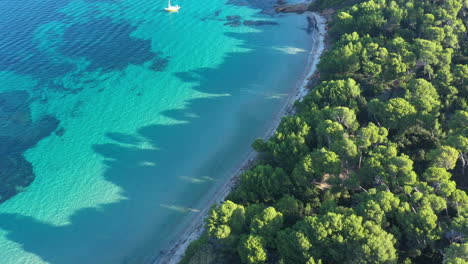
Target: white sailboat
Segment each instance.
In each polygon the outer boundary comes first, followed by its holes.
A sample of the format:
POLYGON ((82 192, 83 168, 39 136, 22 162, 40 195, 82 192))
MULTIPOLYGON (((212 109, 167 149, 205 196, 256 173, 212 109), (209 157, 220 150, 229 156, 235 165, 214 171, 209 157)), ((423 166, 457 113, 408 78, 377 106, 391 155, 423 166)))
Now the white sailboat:
POLYGON ((178 5, 173 6, 172 7, 171 2, 172 1, 168 0, 168 7, 163 9, 167 10, 165 11, 172 12, 178 12, 180 8, 180 6, 178 5))

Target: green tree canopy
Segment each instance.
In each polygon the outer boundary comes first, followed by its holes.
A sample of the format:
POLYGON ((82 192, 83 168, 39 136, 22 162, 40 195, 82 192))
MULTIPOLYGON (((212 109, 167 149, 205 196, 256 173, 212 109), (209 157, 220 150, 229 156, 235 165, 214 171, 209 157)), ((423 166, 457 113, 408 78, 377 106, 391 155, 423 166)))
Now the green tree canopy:
POLYGON ((279 198, 289 184, 289 178, 282 168, 274 168, 269 165, 256 165, 253 169, 246 172, 241 175, 241 180, 238 188, 233 192, 233 196, 237 200, 245 202, 267 202, 279 198))
POLYGON ((253 235, 242 235, 238 248, 238 252, 243 264, 244 263, 253 264, 258 264, 265 263, 267 259, 267 253, 263 239, 261 236, 253 235))
POLYGON ((433 112, 438 113, 438 108, 440 105, 439 96, 436 89, 432 85, 431 83, 423 79, 415 79, 410 82, 408 88, 406 92, 405 99, 409 101, 420 113, 429 113, 433 112))
POLYGON ((397 259, 394 236, 384 231, 380 226, 369 221, 363 221, 363 218, 355 215, 347 215, 332 213, 331 212, 320 216, 307 217, 296 225, 294 229, 304 233, 312 245, 310 248, 311 255, 316 259, 323 259, 330 263, 396 263, 397 259))
POLYGON ((361 100, 361 90, 359 84, 355 80, 351 79, 347 79, 345 80, 338 80, 328 81, 324 82, 316 87, 311 93, 307 95, 304 101, 305 104, 312 103, 316 104, 320 107, 331 106, 343 106, 348 107, 352 109, 358 106, 359 102, 361 100))
POLYGON ((369 109, 370 113, 376 117, 378 121, 381 121, 384 126, 388 128, 402 128, 407 126, 411 122, 413 118, 416 113, 416 110, 414 106, 403 98, 394 98, 384 103, 376 99, 369 102, 369 109))
POLYGON ((468 263, 468 244, 466 243, 462 244, 452 243, 445 251, 443 262, 443 264, 464 264, 468 263))
POLYGON ((449 146, 442 146, 434 150, 429 153, 429 156, 432 161, 432 164, 437 167, 444 168, 448 170, 450 170, 454 168, 459 155, 459 152, 455 149, 449 146))

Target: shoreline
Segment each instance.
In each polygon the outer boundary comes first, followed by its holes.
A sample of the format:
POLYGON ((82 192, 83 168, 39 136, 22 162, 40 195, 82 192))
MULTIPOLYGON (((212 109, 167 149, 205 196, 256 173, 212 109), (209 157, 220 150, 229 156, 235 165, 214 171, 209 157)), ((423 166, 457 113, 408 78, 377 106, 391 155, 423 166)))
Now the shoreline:
MULTIPOLYGON (((226 181, 214 194, 212 198, 208 200, 206 205, 195 215, 189 225, 184 228, 176 242, 151 262, 153 264, 175 264, 179 262, 184 255, 187 248, 191 242, 197 239, 203 233, 205 224, 205 219, 212 205, 221 203, 227 196, 235 186, 240 175, 245 171, 251 168, 255 163, 257 155, 256 151, 252 149, 246 156, 243 162, 240 163, 238 167, 229 174, 230 175, 226 181)), ((294 103, 303 99, 307 94, 309 90, 307 87, 311 78, 316 71, 318 63, 325 48, 326 22, 326 18, 318 13, 308 11, 304 13, 315 18, 317 29, 313 31, 314 39, 312 48, 308 55, 307 64, 302 76, 296 84, 281 108, 277 112, 269 127, 261 138, 267 140, 273 135, 280 123, 283 117, 294 113, 294 103)))

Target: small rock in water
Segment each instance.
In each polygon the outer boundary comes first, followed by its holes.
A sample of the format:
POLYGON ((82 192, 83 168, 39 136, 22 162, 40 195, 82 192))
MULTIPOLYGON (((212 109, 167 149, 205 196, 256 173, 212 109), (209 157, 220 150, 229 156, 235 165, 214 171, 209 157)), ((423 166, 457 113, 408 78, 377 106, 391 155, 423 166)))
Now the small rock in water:
POLYGON ((149 66, 150 69, 154 71, 160 72, 164 71, 167 66, 169 62, 170 61, 166 58, 162 57, 156 57, 149 66))
POLYGON ((58 129, 55 131, 55 133, 56 135, 61 137, 62 136, 64 135, 65 131, 66 130, 62 127, 58 129))
POLYGON ((308 26, 306 30, 309 33, 311 33, 313 29, 318 30, 317 21, 315 17, 313 17, 307 16, 308 26))
POLYGON ((242 23, 245 25, 250 26, 254 26, 271 25, 278 25, 278 23, 277 22, 267 21, 263 21, 261 20, 257 21, 247 20, 242 23))
POLYGON ((230 16, 226 16, 226 19, 229 21, 237 21, 241 19, 242 18, 238 15, 228 15, 230 16))
POLYGON ((233 27, 237 27, 241 25, 242 23, 239 21, 232 21, 230 22, 224 23, 224 25, 225 25, 233 27))

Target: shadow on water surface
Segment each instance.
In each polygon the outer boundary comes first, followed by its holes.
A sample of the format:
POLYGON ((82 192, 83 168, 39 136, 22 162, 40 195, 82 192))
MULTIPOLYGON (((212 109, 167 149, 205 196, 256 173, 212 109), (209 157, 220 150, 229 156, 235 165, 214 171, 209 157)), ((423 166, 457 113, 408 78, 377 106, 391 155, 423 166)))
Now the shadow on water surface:
MULTIPOLYGON (((162 249, 173 235, 174 223, 181 223, 185 214, 197 212, 197 202, 205 196, 209 187, 214 187, 213 181, 221 181, 229 167, 235 166, 254 138, 260 135, 262 128, 250 133, 243 132, 265 121, 265 115, 259 112, 259 107, 272 110, 277 102, 262 92, 250 94, 248 90, 242 88, 258 85, 268 75, 258 76, 260 68, 265 67, 262 59, 273 54, 278 61, 284 61, 285 57, 298 55, 274 52, 271 48, 261 45, 265 32, 259 33, 229 33, 229 37, 241 40, 249 51, 244 53, 231 53, 226 56, 223 63, 216 68, 202 68, 192 72, 177 73, 176 76, 186 82, 193 82, 195 90, 208 94, 229 95, 225 96, 194 99, 187 101, 186 109, 166 111, 163 115, 183 122, 175 125, 151 125, 140 128, 134 136, 111 131, 106 135, 116 143, 94 145, 94 151, 103 157, 106 170, 103 176, 106 180, 120 186, 125 199, 95 208, 84 208, 77 211, 70 217, 68 226, 56 226, 25 216, 4 213, 0 215, 0 228, 6 230, 8 239, 22 245, 23 249, 38 256, 45 261, 54 264, 93 263, 134 263, 134 258, 125 258, 132 252, 148 253, 150 249, 158 248, 162 249), (233 82, 232 74, 243 74, 233 82), (206 144, 220 146, 214 149, 207 148, 206 144), (212 126, 220 121, 222 125, 212 126), (232 121, 223 123, 222 119, 232 121)), ((280 46, 287 45, 287 41, 284 37, 284 43, 275 43, 280 46)))

